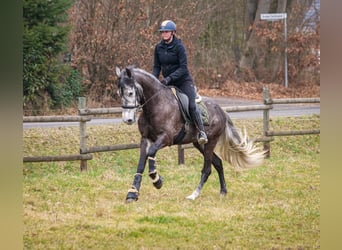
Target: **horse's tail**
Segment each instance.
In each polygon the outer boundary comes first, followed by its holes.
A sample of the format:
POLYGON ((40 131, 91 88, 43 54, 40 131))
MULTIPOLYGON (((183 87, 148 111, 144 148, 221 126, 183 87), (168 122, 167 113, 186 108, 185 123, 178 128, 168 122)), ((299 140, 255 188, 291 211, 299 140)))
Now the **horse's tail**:
POLYGON ((222 159, 226 161, 231 164, 234 168, 239 169, 249 168, 256 167, 262 164, 265 156, 265 151, 261 150, 254 145, 253 141, 249 140, 247 136, 246 130, 244 130, 244 133, 239 132, 228 115, 226 114, 227 118, 225 130, 221 135, 215 149, 215 153, 222 157, 222 159))

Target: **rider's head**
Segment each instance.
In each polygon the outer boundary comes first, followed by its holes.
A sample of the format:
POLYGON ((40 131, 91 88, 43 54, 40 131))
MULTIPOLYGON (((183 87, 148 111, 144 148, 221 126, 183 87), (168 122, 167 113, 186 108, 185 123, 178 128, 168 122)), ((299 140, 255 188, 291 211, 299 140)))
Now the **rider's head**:
POLYGON ((174 34, 176 33, 176 25, 173 21, 169 20, 166 20, 162 22, 158 31, 161 33, 162 37, 163 40, 167 43, 171 42, 174 34))

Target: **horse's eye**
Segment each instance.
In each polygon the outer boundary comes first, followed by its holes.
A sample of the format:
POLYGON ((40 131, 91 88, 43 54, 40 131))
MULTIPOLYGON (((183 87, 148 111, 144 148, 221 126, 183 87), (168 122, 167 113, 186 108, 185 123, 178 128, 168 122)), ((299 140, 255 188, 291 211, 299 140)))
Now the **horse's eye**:
POLYGON ((129 92, 128 96, 131 97, 133 96, 133 92, 129 92))

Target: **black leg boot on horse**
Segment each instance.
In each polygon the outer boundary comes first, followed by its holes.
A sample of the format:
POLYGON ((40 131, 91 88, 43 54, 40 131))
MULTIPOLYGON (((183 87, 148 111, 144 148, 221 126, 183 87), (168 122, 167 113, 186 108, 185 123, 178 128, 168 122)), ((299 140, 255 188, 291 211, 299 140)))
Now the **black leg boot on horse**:
POLYGON ((191 110, 190 113, 192 119, 195 124, 195 125, 199 131, 198 138, 198 143, 202 145, 202 144, 206 144, 208 141, 207 136, 204 130, 204 127, 202 119, 200 114, 198 108, 191 110))

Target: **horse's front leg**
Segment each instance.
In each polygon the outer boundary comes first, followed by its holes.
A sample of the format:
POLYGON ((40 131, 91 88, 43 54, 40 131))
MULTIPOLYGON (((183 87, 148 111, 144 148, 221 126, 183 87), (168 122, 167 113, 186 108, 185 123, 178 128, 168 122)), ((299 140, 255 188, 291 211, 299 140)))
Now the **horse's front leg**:
POLYGON ((159 189, 161 188, 163 183, 163 179, 162 176, 159 175, 155 165, 156 158, 151 156, 148 157, 149 163, 149 175, 152 180, 152 182, 155 188, 159 189))
POLYGON ((148 154, 149 171, 149 175, 152 180, 153 184, 155 188, 160 189, 162 186, 163 182, 163 178, 159 175, 155 165, 156 157, 155 157, 158 150, 165 146, 165 143, 167 139, 168 138, 166 134, 161 134, 157 139, 152 145, 149 149, 148 154))
POLYGON ((133 201, 137 201, 141 184, 142 179, 142 175, 144 171, 146 163, 147 157, 147 153, 149 146, 148 140, 146 138, 142 138, 141 140, 140 149, 140 156, 136 174, 135 173, 134 178, 132 186, 128 191, 128 193, 126 197, 126 202, 128 203, 133 201))

